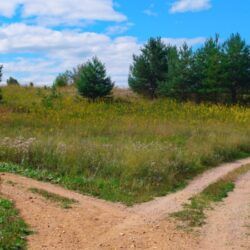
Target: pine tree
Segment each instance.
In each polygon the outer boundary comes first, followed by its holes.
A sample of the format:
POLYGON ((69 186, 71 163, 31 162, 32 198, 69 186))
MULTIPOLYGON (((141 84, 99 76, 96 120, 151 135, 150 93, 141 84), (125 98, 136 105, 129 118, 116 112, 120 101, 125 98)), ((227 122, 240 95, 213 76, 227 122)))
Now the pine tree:
POLYGON ((75 71, 74 76, 75 82, 79 92, 82 96, 94 100, 98 98, 106 96, 110 94, 114 86, 114 83, 112 82, 110 77, 108 77, 106 72, 105 65, 96 57, 93 58, 93 59, 82 65, 78 66, 77 70, 75 71))
POLYGON ((178 99, 182 101, 186 101, 189 98, 192 91, 193 78, 192 65, 193 59, 193 55, 192 48, 190 48, 185 42, 181 48, 180 47, 179 54, 179 59, 176 72, 175 79, 175 83, 173 87, 174 96, 178 99))
POLYGON ((145 46, 141 49, 141 53, 139 56, 133 55, 133 63, 130 68, 129 78, 128 80, 130 88, 135 92, 139 94, 143 95, 152 99, 156 97, 159 91, 160 86, 162 83, 167 81, 168 71, 168 63, 167 50, 166 46, 160 38, 151 38, 145 46))
POLYGON ((238 96, 240 92, 247 93, 250 89, 250 50, 245 41, 241 38, 240 34, 232 34, 230 38, 224 43, 223 47, 225 60, 224 61, 224 69, 225 75, 224 82, 226 87, 230 93, 231 97, 231 102, 235 104, 238 102, 238 96))
POLYGON ((196 66, 193 70, 197 71, 199 82, 195 88, 195 91, 198 95, 200 99, 207 101, 217 102, 221 93, 223 92, 222 84, 223 80, 222 56, 221 47, 219 43, 219 37, 220 36, 216 35, 215 39, 211 38, 207 40, 202 48, 198 50, 195 58, 197 61, 195 62, 196 66))
POLYGON ((166 50, 167 50, 168 66, 168 70, 167 79, 160 84, 159 91, 160 95, 172 98, 172 97, 176 97, 175 88, 178 80, 177 78, 179 71, 178 73, 179 61, 179 54, 177 46, 167 45, 166 50))

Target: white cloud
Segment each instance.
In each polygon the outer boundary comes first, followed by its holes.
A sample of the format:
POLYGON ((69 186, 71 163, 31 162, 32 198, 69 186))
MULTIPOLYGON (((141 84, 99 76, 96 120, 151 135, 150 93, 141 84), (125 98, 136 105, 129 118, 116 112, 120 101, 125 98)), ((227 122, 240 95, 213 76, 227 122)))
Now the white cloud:
POLYGON ((0 28, 0 53, 5 54, 15 53, 16 57, 12 62, 0 62, 4 64, 4 73, 5 79, 11 75, 16 76, 22 75, 20 80, 26 83, 33 80, 39 84, 44 83, 50 84, 58 73, 76 66, 78 64, 83 63, 88 59, 96 55, 105 63, 113 79, 119 85, 124 87, 127 83, 127 78, 130 62, 131 64, 132 54, 138 52, 139 48, 139 44, 136 38, 130 37, 120 37, 113 39, 106 35, 102 34, 85 32, 69 31, 57 31, 47 28, 36 26, 30 26, 20 23, 4 26, 0 28), (25 53, 26 56, 19 58, 19 55, 25 53), (39 56, 33 56, 37 54, 39 56))
POLYGON ((39 23, 58 24, 75 24, 87 20, 117 21, 123 21, 127 18, 122 14, 114 10, 113 1, 111 0, 6 0, 2 0, 0 3, 0 15, 4 16, 9 18, 14 16, 16 12, 17 7, 21 7, 21 14, 23 18, 33 19, 35 18, 39 23))
POLYGON ((163 40, 166 44, 175 45, 178 47, 182 46, 184 43, 188 43, 186 44, 190 46, 195 46, 201 44, 205 42, 206 38, 202 37, 199 37, 195 38, 163 38, 163 40))
MULTIPOLYGON (((58 31, 48 28, 36 26, 31 26, 20 23, 0 26, 0 52, 2 56, 11 54, 15 54, 14 59, 1 61, 0 64, 4 63, 4 80, 10 76, 17 77, 22 83, 26 83, 33 81, 37 84, 51 84, 57 74, 67 69, 71 69, 77 65, 83 63, 87 60, 96 55, 106 64, 108 71, 118 86, 127 86, 127 78, 130 64, 132 61, 132 54, 137 53, 142 44, 138 42, 136 38, 125 36, 119 37, 112 39, 108 35, 102 34, 78 31, 58 31)), ((173 44, 179 46, 186 42, 190 45, 195 45, 204 42, 205 38, 195 38, 191 39, 183 38, 162 38, 166 44, 173 44)))
POLYGON ((134 24, 132 23, 126 23, 119 25, 115 25, 107 27, 106 32, 107 35, 119 35, 124 33, 130 29, 134 24))
POLYGON ((154 10, 154 6, 155 8, 154 4, 151 4, 148 8, 143 11, 143 13, 149 16, 158 16, 158 15, 154 10))
POLYGON ((193 12, 197 11, 206 10, 210 8, 211 8, 211 1, 209 0, 176 0, 172 5, 170 11, 172 13, 183 12, 187 12, 191 11, 193 12))

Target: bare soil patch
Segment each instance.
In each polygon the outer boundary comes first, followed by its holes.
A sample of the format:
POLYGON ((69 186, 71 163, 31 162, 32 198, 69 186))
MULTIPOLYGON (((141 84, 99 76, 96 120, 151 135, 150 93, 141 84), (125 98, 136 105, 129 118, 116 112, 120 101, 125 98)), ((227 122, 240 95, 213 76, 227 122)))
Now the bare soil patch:
MULTIPOLYGON (((215 246, 205 241, 207 234, 216 245, 216 234, 212 233, 216 224, 216 217, 222 216, 223 211, 227 211, 228 207, 232 207, 232 211, 225 212, 225 217, 222 221, 223 227, 221 230, 227 230, 227 236, 234 230, 240 230, 242 223, 248 223, 244 218, 237 223, 238 213, 247 214, 247 203, 249 206, 250 173, 240 180, 239 186, 233 194, 224 202, 229 203, 216 215, 212 214, 216 211, 211 211, 211 219, 208 224, 211 228, 205 226, 204 237, 199 238, 180 230, 176 230, 176 225, 171 221, 167 219, 167 214, 177 211, 181 209, 181 205, 194 195, 200 192, 207 186, 229 172, 245 164, 250 163, 250 158, 233 163, 225 164, 210 170, 193 180, 184 190, 143 204, 128 208, 120 204, 116 204, 85 196, 48 183, 44 183, 27 178, 10 174, 2 174, 1 178, 3 181, 1 187, 1 193, 6 197, 13 200, 20 211, 23 218, 36 233, 32 235, 28 238, 28 243, 29 249, 39 250, 40 249, 58 249, 62 250, 89 249, 194 249, 210 249, 205 247, 215 246), (66 210, 54 203, 40 196, 29 191, 30 188, 42 189, 55 194, 78 201, 70 209, 66 210), (232 220, 236 226, 228 225, 225 220, 232 220)), ((239 237, 239 241, 244 248, 249 245, 239 237)), ((211 249, 224 249, 216 247, 211 249)))

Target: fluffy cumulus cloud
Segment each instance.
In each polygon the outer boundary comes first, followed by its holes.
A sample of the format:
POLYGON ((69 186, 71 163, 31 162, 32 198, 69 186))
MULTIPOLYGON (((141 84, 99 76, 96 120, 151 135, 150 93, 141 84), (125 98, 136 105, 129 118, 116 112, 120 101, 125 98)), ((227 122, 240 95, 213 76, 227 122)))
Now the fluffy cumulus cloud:
MULTIPOLYGON (((121 35, 134 25, 127 20, 126 16, 116 11, 113 0, 52 0, 48 1, 40 0, 0 0, 0 17, 5 16, 3 20, 10 19, 4 24, 0 25, 0 64, 4 64, 4 81, 10 76, 17 77, 23 84, 32 81, 39 85, 44 84, 51 84, 58 73, 65 71, 85 62, 93 56, 98 56, 106 65, 109 73, 118 86, 127 86, 127 78, 129 69, 132 59, 132 54, 138 53, 142 43, 134 37, 121 35), (86 23, 98 21, 113 21, 107 23, 107 27, 103 28, 103 32, 86 32, 84 26, 86 23)), ((177 39, 169 38, 164 38, 165 43, 180 46, 184 41, 191 45, 195 45, 203 42, 203 38, 186 39, 186 38, 177 39)))
POLYGON ((91 20, 118 21, 122 21, 126 20, 126 16, 114 10, 113 4, 113 0, 52 0, 48 1, 40 0, 4 0, 0 2, 0 15, 4 16, 9 18, 14 16, 18 7, 21 15, 24 19, 36 21, 46 24, 57 25, 61 23, 66 24, 76 24, 82 21, 91 20))
MULTIPOLYGON (((47 27, 33 26, 21 23, 16 23, 0 27, 0 53, 3 55, 15 55, 14 59, 10 60, 2 61, 4 65, 4 75, 7 77, 11 75, 18 76, 21 81, 25 83, 33 81, 39 84, 50 84, 58 73, 82 63, 96 55, 106 64, 107 68, 113 79, 119 86, 127 86, 127 79, 129 67, 132 59, 132 54, 139 52, 141 45, 136 38, 127 36, 122 36, 111 38, 107 35, 90 32, 72 31, 65 30, 59 31, 47 27)), ((196 45, 203 42, 205 38, 196 38, 192 39, 184 38, 179 39, 169 38, 163 38, 166 44, 171 44, 179 46, 186 42, 190 45, 196 45)))
POLYGON ((37 81, 39 84, 44 83, 51 83, 56 74, 84 62, 96 54, 100 59, 106 63, 107 67, 113 78, 119 85, 126 85, 128 70, 132 54, 137 52, 139 48, 139 44, 135 38, 131 37, 119 37, 112 39, 107 35, 95 33, 74 31, 58 31, 48 28, 36 26, 31 26, 21 23, 17 23, 6 26, 0 27, 0 52, 2 55, 7 54, 15 54, 15 59, 10 62, 9 61, 3 62, 5 68, 4 72, 6 76, 13 75, 21 75, 24 82, 33 81, 37 81), (25 53, 25 57, 21 56, 25 53))
POLYGON ((176 0, 172 5, 170 11, 172 13, 183 12, 185 12, 194 11, 192 12, 204 10, 211 8, 211 1, 209 0, 176 0))

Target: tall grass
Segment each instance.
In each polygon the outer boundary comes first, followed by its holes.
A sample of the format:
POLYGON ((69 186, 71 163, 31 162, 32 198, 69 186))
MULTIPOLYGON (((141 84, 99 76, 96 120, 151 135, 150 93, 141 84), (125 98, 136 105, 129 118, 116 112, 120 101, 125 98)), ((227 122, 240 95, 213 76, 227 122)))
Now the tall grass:
POLYGON ((202 104, 198 106, 191 103, 182 104, 166 99, 151 101, 136 98, 127 92, 125 99, 121 94, 113 101, 108 100, 91 103, 79 97, 73 88, 66 88, 57 93, 53 93, 49 90, 33 88, 7 87, 3 89, 4 102, 0 107, 0 161, 11 162, 41 170, 45 170, 71 180, 72 188, 110 200, 128 203, 145 201, 155 196, 162 195, 184 184, 186 180, 194 176, 208 168, 224 161, 229 161, 243 156, 250 153, 250 109, 237 106, 231 107, 202 104))

